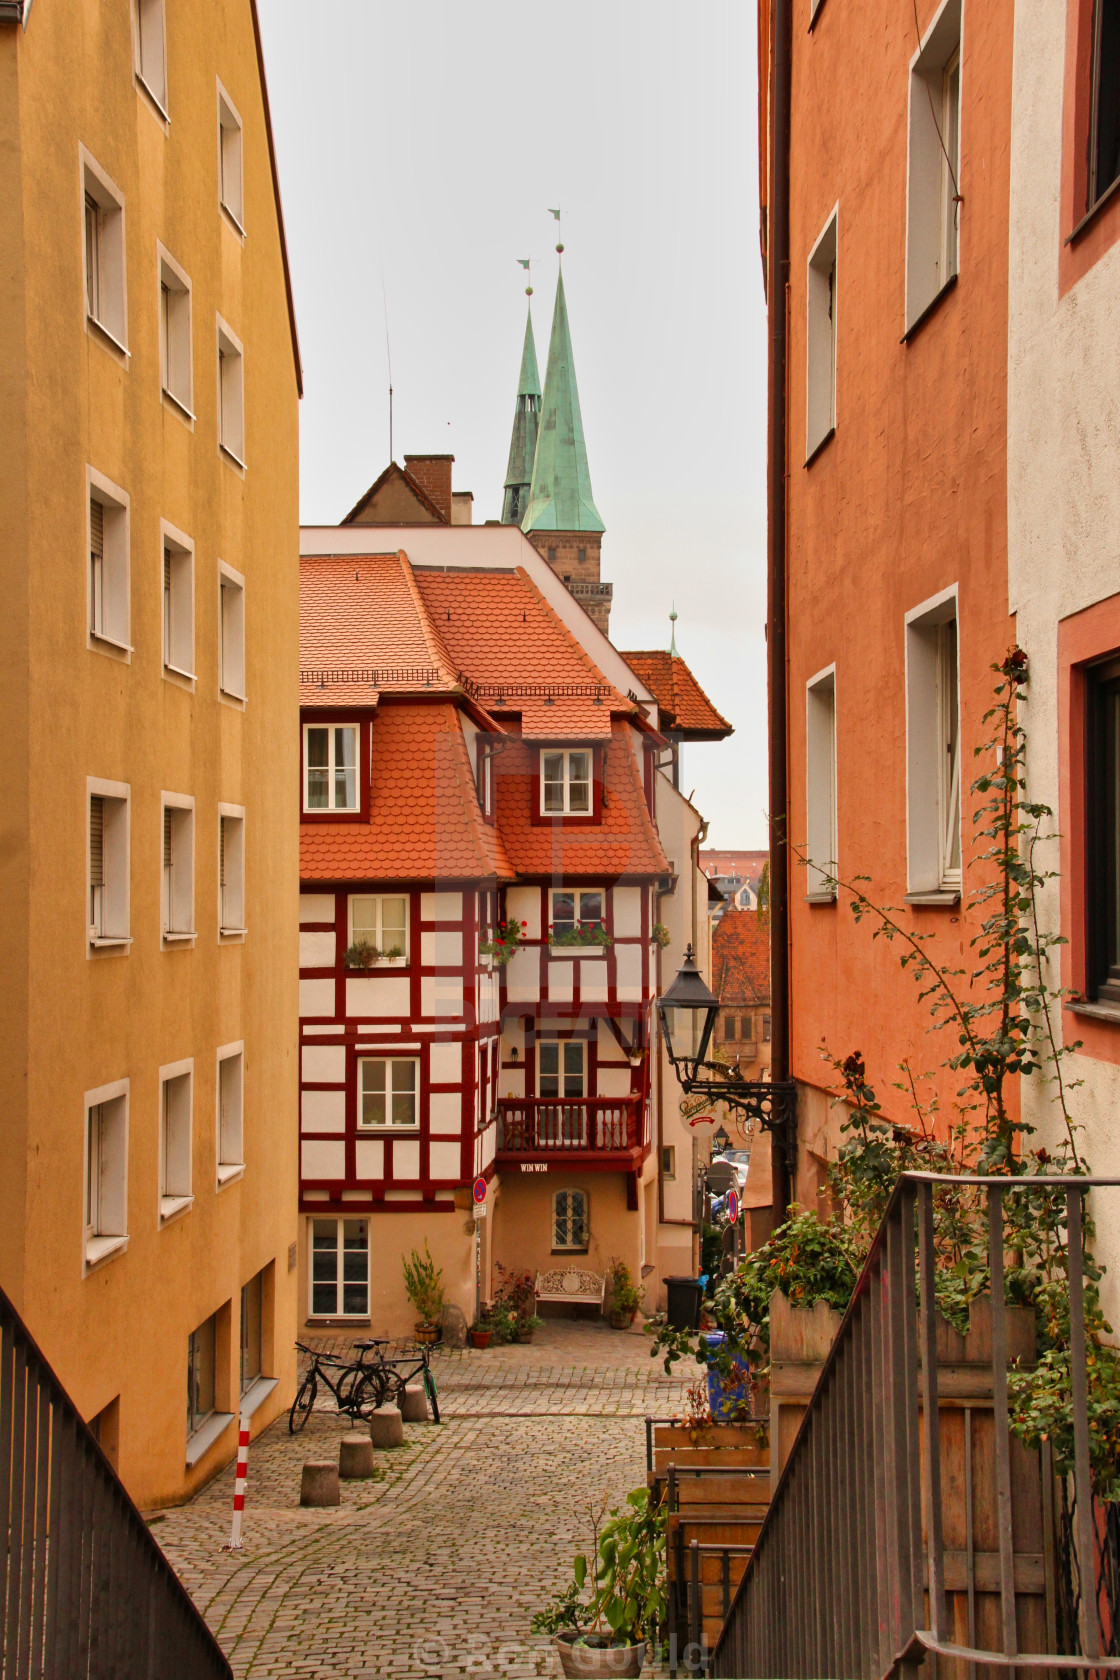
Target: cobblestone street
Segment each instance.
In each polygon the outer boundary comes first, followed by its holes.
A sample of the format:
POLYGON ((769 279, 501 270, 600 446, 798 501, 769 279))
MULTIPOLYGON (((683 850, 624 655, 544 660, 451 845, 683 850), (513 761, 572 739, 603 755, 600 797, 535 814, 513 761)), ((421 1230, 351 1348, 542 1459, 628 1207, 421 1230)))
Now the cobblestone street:
POLYGON ((380 1480, 342 1484, 342 1506, 331 1511, 302 1510, 298 1503, 302 1462, 333 1457, 349 1421, 316 1411, 301 1436, 290 1437, 284 1416, 251 1449, 243 1550, 233 1556, 221 1549, 229 1534, 233 1484, 232 1464, 189 1505, 167 1513, 154 1530, 241 1677, 343 1677, 550 1676, 561 1672, 548 1640, 529 1635, 530 1616, 568 1578, 573 1552, 587 1547, 586 1507, 606 1497, 614 1504, 645 1479, 643 1416, 679 1412, 692 1371, 668 1378, 649 1354, 647 1337, 558 1320, 545 1326, 531 1346, 442 1354, 433 1359, 443 1423, 406 1426, 406 1446, 379 1456, 380 1480))

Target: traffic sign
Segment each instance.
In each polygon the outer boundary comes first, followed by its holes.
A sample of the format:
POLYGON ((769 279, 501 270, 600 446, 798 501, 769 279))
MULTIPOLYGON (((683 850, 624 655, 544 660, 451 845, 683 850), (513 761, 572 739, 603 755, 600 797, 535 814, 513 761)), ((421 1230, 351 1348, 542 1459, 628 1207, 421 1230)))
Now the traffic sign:
POLYGON ((475 1203, 480 1205, 485 1203, 487 1195, 487 1182, 484 1177, 480 1175, 474 1181, 472 1192, 473 1199, 475 1203))
POLYGON ((739 1192, 732 1188, 728 1194, 727 1209, 728 1220, 731 1225, 735 1225, 739 1217, 739 1192))

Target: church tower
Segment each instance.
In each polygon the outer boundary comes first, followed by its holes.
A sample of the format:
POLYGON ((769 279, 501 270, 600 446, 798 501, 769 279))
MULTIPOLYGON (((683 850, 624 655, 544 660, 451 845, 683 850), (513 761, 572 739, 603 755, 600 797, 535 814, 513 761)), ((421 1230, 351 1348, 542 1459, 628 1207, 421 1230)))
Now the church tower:
POLYGON ((510 452, 505 483, 501 523, 506 524, 520 524, 528 505, 538 433, 541 404, 541 392, 532 326, 531 305, 528 312, 510 452))
MULTIPOLYGON (((608 630, 612 585, 600 581, 600 550, 604 524, 593 501, 563 283, 562 271, 558 280, 543 394, 532 420, 536 438, 527 496, 517 498, 522 530, 604 633, 608 630)), ((513 473, 523 471, 523 456, 518 456, 519 440, 529 432, 522 433, 522 404, 533 401, 526 383, 537 384, 531 331, 528 327, 506 487, 506 510, 511 507, 513 473), (526 367, 531 361, 532 379, 526 380, 526 367)), ((503 511, 503 521, 512 522, 512 515, 503 511)))

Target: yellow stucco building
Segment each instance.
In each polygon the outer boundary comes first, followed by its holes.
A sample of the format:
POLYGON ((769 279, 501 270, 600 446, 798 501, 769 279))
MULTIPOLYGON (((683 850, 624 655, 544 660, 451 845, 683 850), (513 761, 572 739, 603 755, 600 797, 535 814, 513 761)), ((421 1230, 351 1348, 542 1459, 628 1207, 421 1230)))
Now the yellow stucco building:
POLYGON ((0 23, 0 683, 6 739, 5 791, 0 813, 0 1137, 0 1285, 11 1296, 141 1506, 181 1499, 234 1453, 239 1406, 261 1426, 291 1399, 295 1310, 298 787, 298 358, 255 9, 250 0, 50 0, 2 0, 0 23))

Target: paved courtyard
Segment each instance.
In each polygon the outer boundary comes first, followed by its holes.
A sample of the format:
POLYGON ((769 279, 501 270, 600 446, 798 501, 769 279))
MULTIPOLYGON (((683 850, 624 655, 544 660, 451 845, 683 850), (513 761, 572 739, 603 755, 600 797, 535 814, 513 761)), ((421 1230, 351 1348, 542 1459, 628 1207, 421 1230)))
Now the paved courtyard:
POLYGON ((645 1484, 644 1416, 679 1413, 693 1370, 667 1378, 643 1336, 611 1331, 601 1324, 551 1321, 531 1345, 438 1355, 434 1361, 442 1424, 406 1425, 406 1447, 380 1455, 379 1480, 342 1484, 342 1506, 331 1511, 303 1510, 298 1505, 302 1461, 332 1458, 349 1421, 318 1410, 297 1438, 281 1418, 251 1446, 243 1551, 231 1555, 220 1548, 228 1540, 233 1486, 232 1465, 188 1505, 168 1513, 153 1529, 217 1636, 239 1679, 384 1677, 388 1680, 441 1680, 445 1676, 555 1676, 561 1672, 548 1639, 529 1635, 530 1616, 569 1577, 574 1551, 588 1547, 586 1508, 645 1484))

